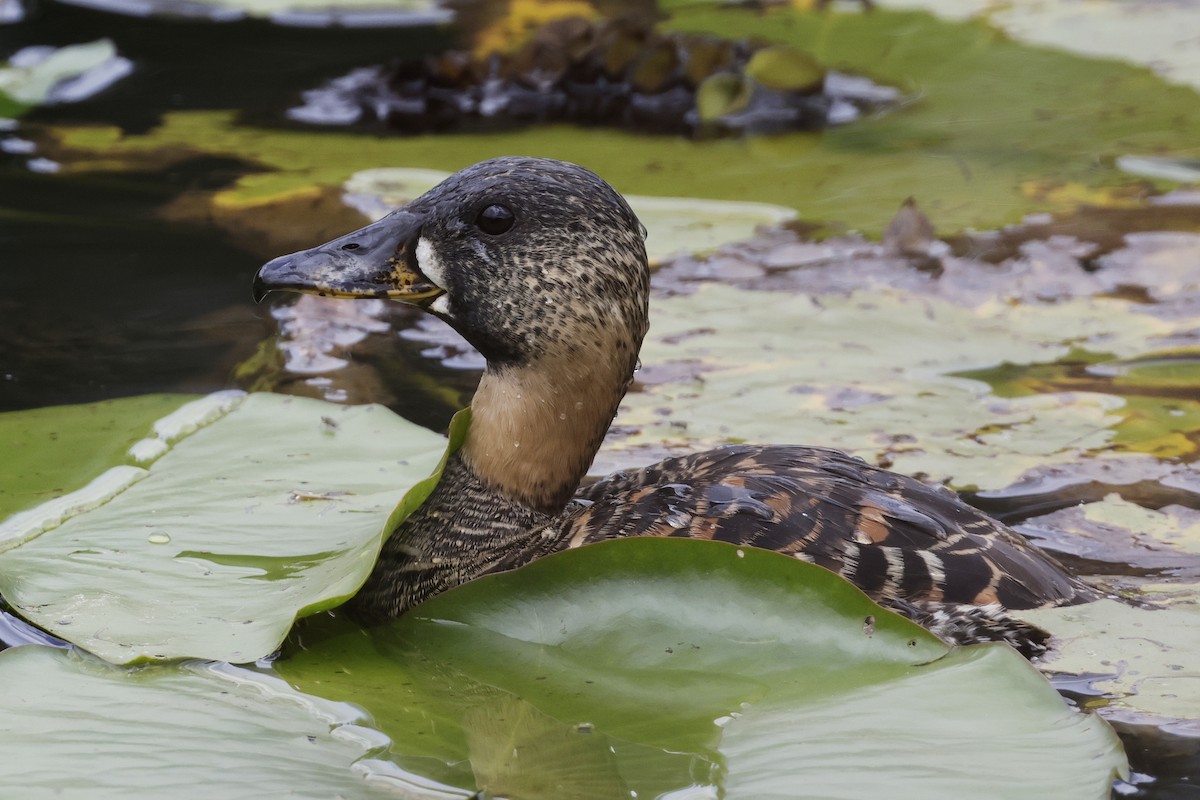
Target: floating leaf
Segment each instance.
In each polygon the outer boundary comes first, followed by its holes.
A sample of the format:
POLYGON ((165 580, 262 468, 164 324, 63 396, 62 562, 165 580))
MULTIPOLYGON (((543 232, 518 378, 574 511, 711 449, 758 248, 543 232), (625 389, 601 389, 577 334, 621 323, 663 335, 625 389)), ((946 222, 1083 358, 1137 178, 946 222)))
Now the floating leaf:
POLYGON ((1053 633, 1056 644, 1043 663, 1047 670, 1087 676, 1093 691, 1110 695, 1103 713, 1143 722, 1138 715, 1149 715, 1159 723, 1179 718, 1200 719, 1200 637, 1195 636, 1200 619, 1200 585, 1194 583, 1200 570, 1200 512, 1180 505, 1167 505, 1158 509, 1146 508, 1113 495, 1027 522, 1022 528, 1035 536, 1049 535, 1083 557, 1096 560, 1116 560, 1156 577, 1145 579, 1116 579, 1139 604, 1110 600, 1067 608, 1017 612, 1017 616, 1053 633))
POLYGON ((132 63, 118 56, 114 44, 106 38, 88 43, 55 48, 47 46, 26 48, 16 53, 7 65, 0 66, 0 116, 12 115, 29 107, 47 103, 84 100, 132 71, 132 63))
MULTIPOLYGON (((1018 526, 1021 533, 1045 548, 1093 562, 1114 565, 1102 572, 1158 574, 1186 580, 1200 578, 1200 512, 1175 503, 1152 509, 1126 500, 1114 492, 1100 500, 1073 505, 1027 520, 1018 526)), ((1123 482, 1122 491, 1131 491, 1132 478, 1141 477, 1143 483, 1161 492, 1169 492, 1170 476, 1155 475, 1144 468, 1139 476, 1135 460, 1129 458, 1119 465, 1128 468, 1128 474, 1112 476, 1123 482)), ((1177 491, 1177 499, 1184 500, 1188 493, 1177 491)), ((1152 495, 1144 501, 1153 502, 1157 499, 1152 495)))
POLYGON ((823 83, 825 71, 822 65, 808 53, 786 46, 776 46, 762 49, 754 53, 746 67, 746 74, 751 78, 767 88, 780 91, 795 92, 818 91, 823 83))
POLYGON ((1054 654, 1042 665, 1047 670, 1087 676, 1094 691, 1114 696, 1106 705, 1105 713, 1129 719, 1128 711, 1134 713, 1133 721, 1160 723, 1180 718, 1194 720, 1200 717, 1200 636, 1195 635, 1200 622, 1200 593, 1197 585, 1172 585, 1146 586, 1150 593, 1166 594, 1171 601, 1164 607, 1138 607, 1112 599, 1070 608, 1022 611, 1017 616, 1051 632, 1055 638, 1054 654))
MULTIPOLYGON (((987 21, 1018 40, 1045 45, 1085 55, 1130 61, 1150 68, 1168 79, 1200 89, 1200 60, 1195 57, 1195 31, 1200 28, 1200 8, 1190 3, 1090 3, 1084 6, 1070 0, 1050 0, 1036 3, 984 3, 987 21)), ((960 8, 970 4, 953 3, 960 8)))
MULTIPOLYGON (((22 543, 0 554, 0 594, 28 620, 111 661, 121 663, 192 656, 238 662, 253 661, 274 651, 297 616, 332 606, 352 595, 369 573, 390 516, 407 489, 426 477, 444 451, 445 440, 376 406, 349 407, 276 395, 252 395, 216 409, 202 402, 198 411, 219 418, 187 436, 187 425, 175 425, 179 433, 134 446, 133 453, 157 459, 149 468, 123 466, 99 478, 79 505, 60 497, 51 512, 34 508, 4 522, 4 540, 22 543)), ((181 422, 198 407, 175 412, 181 422)))
POLYGON ((1146 156, 1121 156, 1116 161, 1116 165, 1126 173, 1147 177, 1187 183, 1200 183, 1200 160, 1186 159, 1161 158, 1146 156))
POLYGON ((226 798, 412 798, 416 800, 449 800, 468 797, 470 793, 408 775, 385 760, 388 741, 353 707, 298 693, 277 678, 227 665, 194 662, 148 669, 117 668, 81 653, 27 645, 0 653, 0 680, 7 689, 0 698, 0 749, 4 754, 0 775, 6 792, 22 797, 83 797, 94 800, 205 795, 226 798))
POLYGON ((236 157, 269 170, 246 175, 215 197, 260 200, 315 186, 338 186, 356 171, 389 163, 450 170, 496 155, 530 153, 573 161, 596 170, 623 192, 768 202, 797 209, 805 219, 840 221, 869 233, 881 233, 905 196, 917 195, 926 214, 944 231, 1014 222, 1032 211, 1074 208, 1079 197, 1025 195, 1020 186, 1030 181, 1079 182, 1094 190, 1133 182, 1144 193, 1144 180, 1133 181, 1114 166, 1115 157, 1134 151, 1179 157, 1191 155, 1200 114, 1192 89, 1169 86, 1143 68, 1068 55, 1007 40, 982 24, 945 22, 922 13, 806 14, 779 8, 758 12, 698 7, 682 10, 665 24, 671 29, 718 33, 727 38, 764 38, 810 53, 826 64, 914 91, 920 98, 900 112, 812 134, 682 143, 668 137, 645 137, 614 131, 552 126, 507 133, 383 137, 247 127, 229 111, 194 111, 166 114, 160 127, 138 136, 111 127, 61 128, 48 131, 47 154, 72 169, 131 168, 189 158, 197 152, 236 157))
POLYGON ((1070 710, 1031 666, 1005 645, 949 649, 922 629, 874 605, 859 591, 832 573, 778 554, 716 542, 628 538, 557 554, 511 573, 486 577, 434 598, 399 620, 367 634, 327 619, 305 627, 275 668, 302 690, 361 704, 393 739, 393 755, 404 768, 457 784, 470 779, 492 793, 525 798, 684 797, 794 797, 798 785, 814 796, 856 798, 872 796, 1102 798, 1123 761, 1115 736, 1096 719, 1070 710))
POLYGON ((733 73, 723 72, 706 77, 696 90, 696 110, 701 120, 708 122, 714 121, 727 114, 744 109, 752 94, 751 88, 741 76, 733 73))
POLYGON ((1084 298, 1047 305, 1013 305, 991 302, 971 311, 938 299, 889 288, 813 299, 782 293, 749 291, 703 284, 693 295, 656 298, 651 310, 652 326, 641 355, 646 367, 641 390, 627 395, 599 470, 641 462, 664 446, 696 449, 724 442, 791 442, 835 446, 874 461, 890 462, 897 471, 951 480, 960 487, 1003 488, 1033 466, 1070 461, 1112 442, 1124 400, 1096 392, 1062 392, 1011 398, 990 397, 985 384, 951 376, 972 366, 1053 361, 1093 338, 1116 353, 1137 353, 1151 336, 1168 333, 1172 326, 1131 310, 1125 301, 1084 298))
POLYGON ((13 513, 78 489, 109 467, 130 463, 127 448, 148 434, 154 421, 195 397, 185 395, 149 395, 105 401, 86 405, 58 406, 0 414, 0 452, 4 452, 4 469, 0 473, 0 524, 13 513))

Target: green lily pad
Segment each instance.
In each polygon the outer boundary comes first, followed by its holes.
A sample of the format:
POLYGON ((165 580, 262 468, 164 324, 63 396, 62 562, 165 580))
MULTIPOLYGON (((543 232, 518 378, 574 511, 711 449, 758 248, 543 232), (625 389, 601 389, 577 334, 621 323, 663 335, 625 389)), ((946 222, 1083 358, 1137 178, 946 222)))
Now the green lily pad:
POLYGON ((741 110, 747 105, 752 95, 752 87, 743 77, 732 73, 716 73, 706 78, 696 89, 696 111, 702 121, 713 122, 725 115, 741 110))
POLYGON ((11 63, 0 66, 0 117, 16 116, 31 107, 42 104, 52 97, 55 89, 65 82, 92 71, 105 70, 107 74, 98 79, 100 83, 110 82, 128 73, 132 67, 127 60, 118 57, 114 43, 107 39, 100 39, 89 43, 65 46, 61 48, 45 48, 46 52, 27 59, 28 64, 15 65, 11 63))
POLYGON ((1033 667, 1004 645, 951 649, 917 626, 872 604, 860 591, 826 570, 774 553, 704 541, 629 538, 556 554, 512 573, 486 577, 434 598, 392 624, 365 632, 327 618, 302 628, 275 668, 301 690, 362 705, 393 740, 393 756, 405 769, 458 785, 469 781, 494 794, 526 798, 681 797, 794 797, 797 785, 818 797, 1107 797, 1110 780, 1125 767, 1117 739, 1098 719, 1070 710, 1033 667))
MULTIPOLYGON (((1198 450, 1196 433, 1200 428, 1200 402, 1191 398, 1200 375, 1194 351, 1148 352, 1128 359, 1114 360, 1081 350, 1069 353, 1053 363, 1023 364, 1007 362, 996 367, 960 372, 958 376, 986 381, 999 397, 1028 397, 1040 394, 1097 392, 1122 398, 1123 404, 1114 412, 1121 418, 1113 427, 1112 447, 1117 452, 1147 453, 1162 459, 1189 457, 1198 450)), ((1194 318, 1184 317, 1177 331, 1183 334, 1186 324, 1194 324, 1194 318)), ((1180 292, 1176 297, 1187 297, 1187 292, 1180 292)))
POLYGON ((355 592, 369 573, 391 516, 407 490, 430 473, 445 449, 445 440, 376 406, 345 407, 313 400, 261 394, 210 401, 180 410, 159 437, 136 444, 130 451, 150 467, 116 466, 83 490, 8 519, 0 531, 0 590, 5 600, 30 621, 117 664, 191 656, 246 663, 273 652, 298 616, 336 605, 355 592))
MULTIPOLYGON (((749 238, 759 226, 769 226, 795 219, 796 213, 791 208, 761 203, 628 195, 626 199, 648 232, 646 243, 648 256, 653 264, 681 252, 704 253, 725 244, 749 238)), ((446 178, 450 173, 424 169, 380 168, 357 173, 345 183, 347 202, 375 220, 414 199, 446 178)))
POLYGON ((2 775, 6 792, 23 798, 46 797, 126 800, 131 797, 175 797, 204 795, 226 798, 403 798, 438 800, 467 797, 470 793, 405 774, 383 759, 389 743, 352 707, 295 692, 280 679, 223 664, 193 662, 147 669, 118 668, 81 653, 27 645, 0 653, 0 681, 8 689, 0 696, 2 775))
POLYGON ((127 448, 148 434, 154 421, 194 398, 187 395, 148 395, 73 406, 60 406, 0 414, 0 449, 4 454, 4 469, 0 473, 0 523, 16 512, 78 489, 110 467, 130 463, 127 448))
POLYGON ((1105 364, 1094 369, 1098 374, 1113 375, 1116 386, 1149 387, 1163 389, 1176 389, 1191 390, 1200 384, 1200 353, 1194 352, 1153 355, 1127 361, 1105 364))
POLYGON ((756 52, 747 64, 746 72, 749 77, 766 87, 774 90, 795 92, 816 91, 821 88, 825 75, 824 67, 809 54, 795 48, 784 46, 776 46, 762 49, 756 52))
POLYGON ((1097 203, 1118 193, 1145 192, 1145 183, 1117 169, 1115 159, 1131 152, 1155 153, 1165 158, 1191 156, 1200 114, 1192 89, 1169 86, 1146 69, 1010 42, 982 23, 940 21, 922 13, 808 14, 780 7, 756 13, 737 9, 691 8, 679 10, 667 24, 676 29, 764 39, 808 52, 828 66, 909 90, 917 99, 901 111, 812 134, 682 143, 672 138, 555 126, 504 133, 383 137, 300 130, 269 130, 242 125, 233 111, 167 113, 161 126, 143 135, 128 135, 114 127, 58 128, 47 133, 59 143, 46 151, 67 169, 139 168, 211 153, 243 159, 264 167, 213 197, 216 204, 245 206, 315 187, 339 186, 353 173, 385 164, 449 170, 500 154, 529 153, 578 162, 595 170, 625 193, 758 201, 794 208, 806 219, 842 222, 870 233, 882 232, 904 198, 914 195, 941 230, 994 227, 1035 211, 1072 209, 1082 196, 1097 203), (1083 195, 1037 191, 1044 182, 1085 187, 1083 195))

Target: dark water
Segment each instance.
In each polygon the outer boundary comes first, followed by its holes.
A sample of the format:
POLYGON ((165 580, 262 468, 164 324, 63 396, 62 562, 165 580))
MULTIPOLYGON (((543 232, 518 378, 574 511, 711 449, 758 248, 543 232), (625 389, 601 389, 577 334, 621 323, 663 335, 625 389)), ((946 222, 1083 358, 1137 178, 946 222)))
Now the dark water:
MULTIPOLYGON (((82 402, 161 391, 206 392, 231 386, 233 370, 276 330, 268 314, 250 301, 250 279, 262 258, 237 247, 216 226, 166 221, 159 212, 187 190, 222 188, 255 167, 232 159, 197 158, 160 171, 45 175, 28 169, 28 155, 0 154, 0 362, 0 411, 82 402)), ((135 73, 89 101, 33 111, 12 135, 37 141, 40 125, 93 123, 115 125, 131 133, 145 132, 171 110, 232 108, 256 123, 285 126, 283 110, 296 104, 300 91, 357 66, 436 51, 449 44, 447 35, 428 29, 291 29, 254 21, 226 24, 122 17, 41 1, 21 24, 0 27, 0 57, 27 45, 62 45, 108 37, 135 66, 135 73)), ((1123 788, 1122 795, 1167 800, 1200 797, 1200 740, 1174 735, 1150 726, 1118 725, 1136 771, 1155 778, 1123 788)), ((411 383, 411 370, 421 368, 435 384, 467 389, 472 377, 417 357, 418 346, 393 340, 397 355, 376 366, 380 373, 394 375, 393 407, 419 423, 440 428, 453 404, 403 388, 411 383)), ((993 509, 1014 521, 1080 500, 1073 497, 1035 497, 1036 508, 997 503, 993 509)), ((16 643, 5 626, 0 624, 0 640, 16 643)))
MULTIPOLYGON (((83 402, 157 391, 205 392, 228 386, 232 370, 275 329, 270 319, 250 302, 249 281, 261 259, 232 245, 216 227, 165 221, 158 212, 185 191, 218 189, 254 168, 231 159, 198 158, 162 171, 139 173, 40 174, 27 168, 28 155, 0 154, 0 269, 6 288, 0 295, 0 410, 83 402)), ((0 27, 0 56, 29 45, 64 45, 108 37, 135 66, 134 73, 87 102, 36 109, 12 135, 37 141, 39 125, 105 123, 136 134, 156 125, 165 111, 238 108, 245 117, 283 125, 283 109, 296 103, 300 90, 358 64, 384 61, 400 53, 419 54, 445 45, 445 36, 429 30, 394 29, 328 30, 282 27, 252 20, 233 24, 127 18, 44 1, 20 24, 0 27)))

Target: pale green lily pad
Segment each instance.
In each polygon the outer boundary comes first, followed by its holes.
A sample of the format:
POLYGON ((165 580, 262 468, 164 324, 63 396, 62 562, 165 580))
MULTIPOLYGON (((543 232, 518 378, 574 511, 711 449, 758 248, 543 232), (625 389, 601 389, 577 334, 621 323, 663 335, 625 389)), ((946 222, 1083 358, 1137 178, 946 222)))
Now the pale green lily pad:
MULTIPOLYGON (((627 195, 626 199, 648 232, 646 243, 648 258, 655 263, 682 252, 700 253, 750 237, 758 227, 776 225, 796 218, 796 212, 790 208, 763 203, 627 195)), ((424 169, 380 168, 356 173, 345 184, 347 202, 373 219, 378 219, 422 194, 448 177, 450 173, 424 169)))
MULTIPOLYGON (((1056 643, 1042 665, 1050 671, 1096 676, 1090 683, 1095 690, 1114 696, 1103 712, 1129 711, 1169 719, 1200 719, 1200 585, 1170 582, 1170 577, 1157 577, 1137 584, 1135 594, 1138 606, 1112 599, 1069 608, 1016 612, 1018 616, 1053 633, 1056 643)), ((1077 535, 1131 551, 1129 559, 1134 568, 1148 569, 1166 576, 1180 573, 1193 576, 1200 565, 1200 512, 1176 505, 1149 510, 1112 494, 1101 501, 1085 504, 1077 535)), ((1066 515, 1075 509, 1056 512, 1046 520, 1060 518, 1064 527, 1072 525, 1066 515)))
POLYGON ((1056 647, 1042 665, 1047 670, 1096 677, 1089 682, 1095 690, 1115 696, 1106 705, 1104 714, 1129 711, 1154 718, 1159 722, 1181 719, 1200 719, 1200 624, 1200 592, 1197 586, 1166 585, 1148 588, 1152 591, 1160 589, 1173 595, 1165 608, 1137 607, 1113 599, 1064 609, 1023 611, 1016 615, 1053 633, 1056 647))
POLYGON ((1125 400, 1097 392, 1060 392, 1008 398, 992 397, 986 384, 950 375, 987 364, 1052 362, 1086 343, 1118 355, 1141 353, 1154 338, 1174 331, 1173 325, 1138 312, 1127 301, 1079 297, 1050 305, 986 303, 973 310, 893 288, 813 299, 782 293, 753 292, 721 286, 702 286, 691 296, 656 298, 651 310, 651 330, 642 351, 641 390, 628 394, 596 471, 637 463, 665 447, 697 449, 725 442, 789 442, 835 446, 909 474, 922 474, 966 488, 1005 488, 1031 467, 1070 462, 1113 441, 1125 400))
POLYGON ((964 20, 974 16, 1004 31, 1007 36, 1022 42, 1049 46, 1088 56, 1122 60, 1146 66, 1168 79, 1200 88, 1200 48, 1193 32, 1200 28, 1200 7, 1184 2, 1061 0, 876 0, 876 5, 891 9, 924 9, 948 19, 964 20))
POLYGON ((1200 512, 1178 506, 1159 509, 1149 509, 1122 499, 1114 494, 1100 502, 1086 504, 1083 508, 1085 518, 1094 523, 1124 528, 1156 539, 1182 551, 1200 556, 1200 512))
POLYGON ((58 406, 0 414, 0 452, 4 452, 4 468, 0 473, 0 523, 15 512, 77 490, 108 468, 130 462, 127 449, 148 433, 154 421, 194 398, 189 395, 147 395, 76 406, 58 406))
POLYGON ((1194 33, 1200 29, 1200 8, 1192 3, 1123 2, 1079 2, 1075 0, 1020 0, 1001 4, 985 16, 987 20, 1020 41, 1052 46, 1084 55, 1120 59, 1144 65, 1168 79, 1200 90, 1200 47, 1194 33))
MULTIPOLYGON (((1112 493, 1100 500, 1067 507, 1026 520, 1017 529, 1040 546, 1098 564, 1114 565, 1097 571, 1106 573, 1162 576, 1167 579, 1186 581, 1200 579, 1200 511, 1177 504, 1169 504, 1156 509, 1125 500, 1118 494, 1112 493)), ((1111 475, 1126 492, 1134 482, 1162 489, 1171 485, 1172 479, 1186 476, 1187 467, 1177 466, 1178 474, 1156 471, 1151 462, 1126 459, 1121 462, 1096 458, 1089 465, 1100 468, 1092 473, 1093 479, 1111 475)), ((1176 497, 1182 502, 1188 495, 1181 490, 1176 497)), ((1143 501, 1153 503, 1156 499, 1151 495, 1143 501)))
POLYGON ((795 219, 797 215, 792 209, 770 204, 741 201, 720 201, 685 198, 628 195, 627 200, 647 230, 646 249, 651 264, 659 263, 681 253, 705 253, 726 244, 749 238, 759 227, 775 225, 795 219))
POLYGON ((265 656, 278 647, 296 616, 333 606, 353 594, 370 572, 390 516, 408 489, 429 474, 444 452, 446 440, 377 406, 345 407, 313 400, 264 394, 205 401, 171 415, 153 440, 135 445, 132 452, 155 462, 148 468, 121 466, 99 478, 88 488, 5 521, 3 540, 12 548, 0 554, 0 593, 8 603, 38 625, 117 664, 191 656, 245 663, 265 656))
MULTIPOLYGON (((88 43, 72 45, 59 48, 43 48, 30 58, 33 49, 23 50, 25 64, 15 65, 11 63, 0 66, 0 116, 14 115, 30 107, 39 105, 55 98, 56 89, 60 89, 65 83, 91 72, 97 90, 126 74, 133 68, 130 62, 118 56, 115 46, 108 38, 88 43)), ((60 100, 82 99, 88 95, 67 92, 60 100)))
POLYGON ((1069 709, 1036 670, 1005 645, 950 649, 924 630, 870 602, 860 591, 828 571, 778 554, 705 540, 625 539, 560 553, 511 573, 486 577, 427 601, 402 619, 368 633, 328 620, 304 627, 275 668, 302 690, 362 705, 393 740, 393 757, 406 769, 456 784, 469 781, 500 796, 588 800, 611 797, 794 797, 798 785, 813 797, 854 798, 877 796, 1102 798, 1125 763, 1115 736, 1099 719, 1069 709))
MULTIPOLYGON (((1200 183, 1200 160, 1192 159, 1176 159, 1147 156, 1130 156, 1119 157, 1116 162, 1119 168, 1130 174, 1185 183, 1200 183)), ((1200 69, 1196 81, 1200 84, 1200 69)))
POLYGON ((27 645, 0 653, 0 680, 7 689, 0 696, 0 753, 0 780, 10 796, 124 800, 135 797, 308 798, 313 800, 405 797, 414 800, 449 800, 467 797, 470 793, 408 775, 383 759, 389 743, 355 708, 297 692, 280 679, 223 664, 193 662, 145 669, 115 667, 81 653, 27 645))

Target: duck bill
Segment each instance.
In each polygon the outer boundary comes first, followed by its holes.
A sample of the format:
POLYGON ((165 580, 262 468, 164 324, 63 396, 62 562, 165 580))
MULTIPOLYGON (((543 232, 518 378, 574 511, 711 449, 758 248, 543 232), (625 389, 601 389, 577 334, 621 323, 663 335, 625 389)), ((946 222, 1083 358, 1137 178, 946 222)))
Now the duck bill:
POLYGON ((417 264, 415 252, 424 217, 401 209, 375 223, 316 247, 276 258, 261 267, 255 277, 253 288, 255 301, 260 302, 272 290, 290 291, 342 298, 384 298, 424 305, 444 292, 422 274, 417 264))

